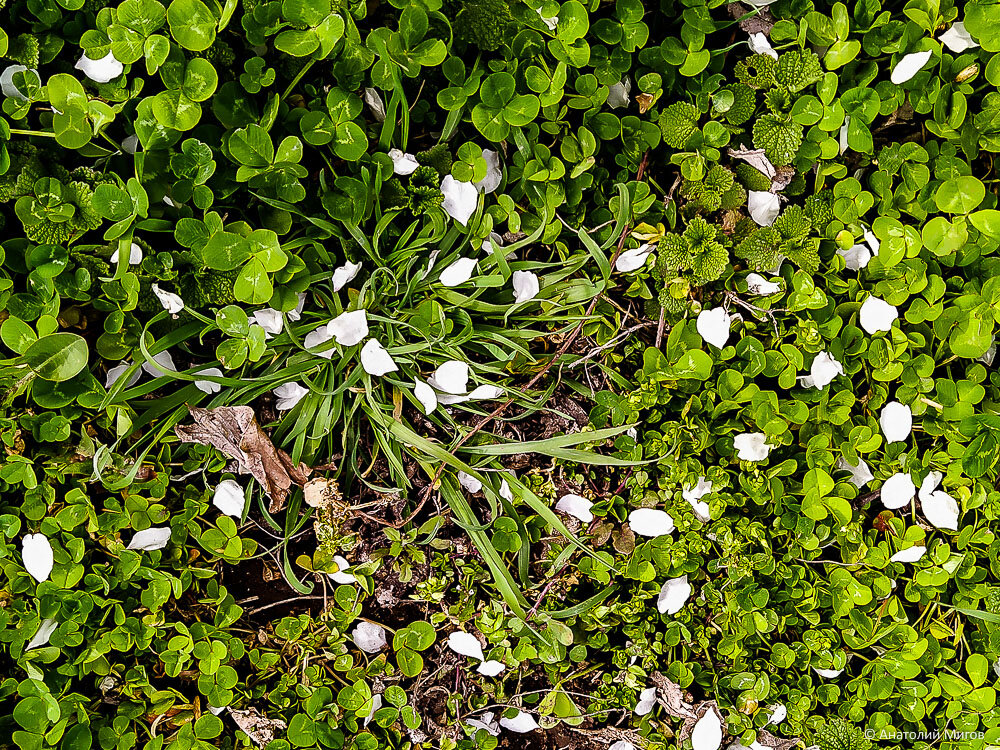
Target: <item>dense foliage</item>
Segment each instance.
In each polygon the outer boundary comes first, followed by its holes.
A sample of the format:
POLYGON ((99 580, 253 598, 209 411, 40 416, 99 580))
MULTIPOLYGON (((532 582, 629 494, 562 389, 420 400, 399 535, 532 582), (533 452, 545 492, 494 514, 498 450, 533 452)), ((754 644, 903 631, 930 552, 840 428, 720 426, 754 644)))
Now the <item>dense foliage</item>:
POLYGON ((0 0, 0 310, 0 749, 42 750, 243 748, 681 748, 985 748, 1000 744, 1000 536, 1000 377, 994 365, 1000 310, 1000 217, 994 159, 1000 151, 1000 6, 988 0, 903 2, 555 0, 0 0))

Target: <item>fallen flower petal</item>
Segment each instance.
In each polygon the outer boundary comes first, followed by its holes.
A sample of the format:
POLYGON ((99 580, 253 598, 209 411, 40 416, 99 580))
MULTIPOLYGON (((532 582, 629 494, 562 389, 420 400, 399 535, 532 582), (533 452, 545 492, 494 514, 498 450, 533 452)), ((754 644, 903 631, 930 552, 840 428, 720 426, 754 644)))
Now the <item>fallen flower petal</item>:
POLYGON ((279 411, 286 411, 290 410, 304 397, 309 393, 308 389, 298 383, 287 383, 273 389, 272 393, 277 397, 276 409, 279 411))
POLYGON ((25 93, 19 90, 13 81, 14 75, 21 72, 31 72, 40 86, 41 80, 37 71, 22 65, 8 65, 0 75, 0 91, 7 97, 16 99, 23 102, 27 101, 27 97, 25 93))
POLYGON ((904 405, 897 401, 891 401, 881 409, 879 422, 887 443, 906 441, 912 430, 912 412, 909 406, 904 405))
POLYGON ((488 660, 479 665, 477 668, 478 673, 488 677, 494 677, 498 675, 506 669, 506 665, 501 662, 494 660, 488 660))
POLYGON ((841 675, 844 670, 840 669, 841 670, 825 669, 813 668, 816 673, 820 676, 828 679, 832 679, 837 677, 841 675))
POLYGON ((749 293, 758 296, 768 296, 781 291, 781 286, 777 283, 767 280, 762 276, 756 273, 749 273, 746 278, 749 293))
MULTIPOLYGON (((109 391, 118 381, 133 365, 123 363, 114 367, 108 369, 106 376, 106 381, 105 386, 109 391)), ((141 376, 141 369, 136 369, 129 377, 125 385, 128 388, 135 384, 141 376)))
POLYGON ((566 494, 557 502, 556 509, 560 511, 576 518, 584 523, 588 523, 592 522, 594 517, 590 510, 593 504, 590 500, 579 495, 573 494, 566 494))
POLYGON ((940 485, 943 479, 943 473, 939 471, 930 471, 922 481, 919 489, 918 496, 921 501, 929 497, 940 485))
POLYGON ((448 638, 447 644, 450 649, 456 653, 476 659, 483 662, 485 658, 480 641, 472 634, 462 631, 455 631, 450 634, 448 638))
MULTIPOLYGON (((129 258, 128 263, 131 265, 137 265, 141 262, 143 255, 142 248, 134 242, 130 246, 129 258)), ((119 254, 119 250, 117 249, 111 254, 110 262, 114 264, 118 264, 119 254)))
MULTIPOLYGON (((194 384, 198 389, 208 394, 213 394, 221 391, 222 385, 213 381, 201 379, 197 379, 194 384)), ((219 368, 211 367, 200 371, 198 374, 211 377, 222 377, 223 373, 219 368)))
POLYGON ((40 533, 26 534, 22 540, 22 556, 23 564, 28 573, 40 583, 48 579, 54 564, 53 550, 47 536, 40 533))
POLYGON ((527 733, 539 728, 538 724, 533 715, 520 711, 514 718, 501 718, 499 722, 500 726, 510 731, 517 733, 527 733))
POLYGON ((724 348, 729 340, 732 318, 724 308, 717 307, 710 309, 704 309, 699 313, 696 323, 696 330, 704 341, 718 348, 724 348))
POLYGON ((455 180, 451 174, 445 176, 440 186, 444 199, 442 206, 449 215, 463 226, 467 225, 468 221, 475 212, 478 205, 479 191, 473 183, 455 180))
POLYGON ((641 691, 638 701, 634 709, 635 715, 644 716, 650 713, 656 704, 657 698, 657 687, 650 687, 641 691))
POLYGON ((146 372, 154 378, 165 377, 163 370, 170 372, 176 372, 176 368, 169 350, 165 350, 151 356, 152 360, 159 366, 159 368, 148 362, 144 362, 141 367, 146 372))
POLYGON ((927 63, 933 54, 931 50, 927 50, 908 54, 901 58, 891 72, 890 79, 893 84, 899 85, 908 81, 914 77, 927 63))
POLYGON ((480 718, 470 718, 465 721, 466 724, 475 728, 485 730, 491 735, 495 737, 499 735, 499 725, 494 719, 494 713, 487 711, 482 714, 480 718))
POLYGON ((343 287, 357 276, 362 267, 360 262, 356 263, 346 262, 345 264, 335 269, 332 278, 333 291, 340 291, 343 287))
POLYGON ((467 491, 474 494, 479 492, 482 488, 482 482, 475 477, 463 471, 459 471, 457 475, 460 485, 467 491))
POLYGON ((440 281, 442 285, 449 287, 457 286, 467 282, 472 276, 478 262, 476 259, 461 257, 453 262, 442 271, 440 275, 440 281))
POLYGON ((399 149, 395 148, 389 150, 389 156, 393 163, 394 174, 402 176, 406 176, 411 174, 419 168, 420 164, 412 154, 406 153, 399 149))
POLYGON ((339 345, 346 346, 352 346, 358 344, 368 335, 369 331, 367 320, 367 311, 362 309, 342 313, 328 324, 328 330, 339 345))
POLYGON ((25 646, 25 651, 48 644, 51 636, 58 626, 58 622, 52 618, 47 618, 42 620, 35 634, 25 646))
POLYGON ((171 529, 168 527, 153 527, 135 533, 127 547, 129 550, 152 551, 158 550, 164 548, 167 544, 171 535, 171 529))
POLYGON ((766 191, 757 191, 751 190, 748 194, 748 212, 753 220, 760 226, 771 226, 777 218, 780 212, 780 200, 776 194, 766 191))
POLYGON ((910 503, 917 491, 910 475, 905 473, 896 473, 885 481, 880 490, 880 498, 884 506, 888 509, 898 509, 904 507, 910 503))
POLYGON ((121 75, 124 69, 124 65, 115 58, 113 52, 109 51, 104 57, 94 60, 83 54, 74 67, 82 72, 91 80, 98 83, 107 83, 121 75))
POLYGON ((331 360, 334 353, 333 347, 323 347, 334 337, 327 324, 320 327, 306 334, 303 340, 303 344, 304 348, 317 356, 331 360))
POLYGON ((872 254, 868 246, 863 244, 856 244, 849 249, 838 248, 836 254, 844 258, 846 268, 855 272, 866 267, 872 258, 872 254))
POLYGON ((979 46, 973 39, 968 31, 967 31, 963 21, 956 21, 950 28, 938 37, 939 41, 952 52, 957 54, 979 46))
POLYGON ((639 508, 630 512, 628 519, 629 528, 636 534, 653 538, 672 533, 675 527, 672 517, 664 511, 650 508, 639 508))
POLYGON ((371 707, 363 722, 363 726, 367 727, 374 715, 383 705, 383 699, 381 694, 374 694, 371 699, 371 707))
POLYGON ((380 94, 376 89, 369 87, 365 87, 363 91, 363 98, 370 111, 377 122, 384 122, 386 114, 384 103, 380 94))
POLYGON ((282 332, 284 321, 281 312, 272 308, 264 308, 253 313, 253 321, 263 329, 267 335, 277 335, 282 332))
POLYGON ((350 563, 343 557, 339 555, 335 555, 332 560, 338 566, 338 571, 333 573, 328 574, 329 578, 336 583, 345 585, 352 584, 357 582, 357 578, 352 574, 345 572, 350 567, 350 563))
POLYGON ((361 350, 360 357, 363 368, 368 374, 376 376, 383 376, 390 372, 396 371, 399 369, 396 363, 380 342, 373 338, 368 341, 361 350))
POLYGON ((440 392, 462 395, 468 391, 469 367, 467 363, 457 360, 449 360, 438 367, 435 372, 428 380, 429 384, 440 392))
POLYGON ((772 47, 767 37, 764 33, 752 33, 749 37, 748 43, 751 49, 754 53, 766 55, 776 60, 778 59, 778 54, 772 47))
POLYGON ((487 172, 485 177, 481 180, 474 183, 475 188, 480 192, 488 194, 494 192, 499 186, 502 180, 502 169, 498 152, 490 149, 483 149, 482 154, 487 166, 487 172))
POLYGON ((772 712, 767 723, 776 725, 781 723, 787 716, 787 707, 783 704, 775 704, 769 708, 772 712))
POLYGON ((612 109, 616 109, 629 106, 630 100, 630 95, 632 86, 629 78, 625 77, 624 79, 610 86, 607 101, 608 106, 612 109))
POLYGON ((434 389, 424 381, 414 377, 414 394, 420 403, 424 414, 428 415, 436 409, 438 405, 438 401, 434 389))
POLYGON ((921 508, 924 515, 931 524, 937 528, 958 531, 959 507, 957 501, 950 495, 943 491, 938 490, 931 493, 929 497, 921 500, 921 508))
POLYGON ((740 460, 753 461, 762 461, 766 459, 773 447, 766 442, 766 435, 758 432, 756 433, 744 433, 737 435, 734 439, 734 448, 738 451, 737 456, 740 460))
POLYGON ((185 305, 183 299, 178 295, 167 291, 161 290, 157 284, 152 284, 151 288, 154 294, 158 299, 165 310, 166 310, 172 315, 176 315, 184 309, 185 305))
POLYGON ((667 580, 661 587, 657 601, 657 608, 660 613, 672 615, 680 611, 690 598, 692 591, 687 575, 667 580))
POLYGON ((532 299, 539 293, 540 289, 538 277, 535 273, 528 271, 514 271, 512 275, 512 284, 515 296, 514 300, 516 304, 528 301, 532 299))
POLYGON ((843 365, 828 352, 822 350, 814 359, 811 366, 810 376, 814 387, 818 389, 822 389, 831 383, 836 376, 840 375, 844 375, 843 365))
POLYGON ((692 750, 718 750, 722 743, 723 735, 722 719, 715 707, 711 706, 696 723, 691 734, 692 750))
POLYGON ((361 621, 353 630, 351 636, 357 646, 367 653, 377 653, 387 646, 386 633, 383 627, 375 623, 361 621))
POLYGON ((911 563, 917 562, 923 557, 927 550, 925 546, 916 545, 899 551, 890 557, 890 562, 911 563))
POLYGON ((213 503, 223 514, 237 518, 242 518, 246 503, 245 490, 239 483, 231 479, 220 481, 213 494, 213 503))
POLYGON ((892 324, 898 317, 898 311, 896 307, 874 296, 869 296, 860 307, 859 320, 863 329, 870 334, 891 330, 892 324))
POLYGON ((626 250, 620 253, 615 263, 615 270, 625 273, 637 270, 644 266, 653 249, 653 244, 646 244, 637 248, 626 250))
POLYGON ((864 460, 859 457, 857 464, 850 464, 843 456, 839 456, 835 466, 838 470, 845 470, 851 473, 850 481, 855 487, 860 488, 864 486, 874 478, 869 466, 864 460))

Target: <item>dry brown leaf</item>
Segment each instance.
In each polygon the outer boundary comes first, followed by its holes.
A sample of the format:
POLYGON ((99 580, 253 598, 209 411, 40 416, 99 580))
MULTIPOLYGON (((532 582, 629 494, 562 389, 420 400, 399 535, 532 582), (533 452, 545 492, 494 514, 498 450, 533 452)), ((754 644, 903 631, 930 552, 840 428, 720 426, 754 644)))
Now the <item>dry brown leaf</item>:
POLYGON ((773 750, 789 750, 799 744, 799 738, 786 739, 777 737, 771 733, 763 729, 757 731, 757 743, 773 750))
POLYGON ((738 25, 745 33, 750 34, 759 33, 768 34, 774 25, 775 20, 768 8, 761 8, 756 14, 745 17, 752 10, 737 2, 733 2, 728 5, 728 9, 732 18, 736 19, 740 19, 738 25))
POLYGON ((728 155, 735 158, 745 161, 769 178, 773 179, 776 174, 775 168, 767 158, 764 149, 746 149, 741 147, 740 149, 728 149, 728 155))
POLYGON ((230 714, 237 725, 255 744, 262 748, 275 739, 277 731, 285 730, 287 726, 281 719, 270 719, 254 708, 244 710, 229 709, 230 714))
POLYGON ((271 500, 269 510, 273 513, 283 509, 292 485, 304 486, 312 469, 303 463, 295 464, 287 453, 276 448, 268 437, 258 425, 252 408, 248 406, 226 407, 205 409, 189 405, 189 411, 194 421, 193 425, 175 427, 175 432, 183 442, 191 442, 214 447, 237 462, 239 473, 250 473, 263 487, 271 500))
POLYGON ((636 96, 635 99, 639 107, 640 114, 644 114, 651 108, 655 101, 654 95, 647 93, 641 93, 636 96))
POLYGON ((670 716, 687 719, 691 719, 696 715, 692 705, 685 698, 684 692, 681 687, 659 672, 654 672, 651 679, 657 688, 657 697, 660 704, 670 716))
POLYGON ((772 178, 771 192, 776 193, 784 189, 793 180, 797 173, 796 168, 789 166, 784 166, 775 168, 775 174, 772 178))

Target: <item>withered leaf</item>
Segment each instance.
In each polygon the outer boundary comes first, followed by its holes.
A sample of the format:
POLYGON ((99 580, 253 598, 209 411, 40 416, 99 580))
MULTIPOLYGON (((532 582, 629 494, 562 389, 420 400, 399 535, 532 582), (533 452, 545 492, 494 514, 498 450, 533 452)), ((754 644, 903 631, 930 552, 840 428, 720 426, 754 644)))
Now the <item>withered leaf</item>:
POLYGON ((799 738, 786 739, 777 737, 771 733, 763 729, 757 731, 757 743, 772 750, 789 750, 799 744, 799 738))
POLYGON ((277 719, 270 719, 254 708, 244 710, 230 709, 229 712, 238 727, 256 744, 262 748, 275 739, 277 731, 285 730, 287 726, 284 721, 277 719))
POLYGON ((771 192, 779 192, 788 186, 797 174, 796 169, 790 166, 775 167, 775 174, 772 178, 771 192))
POLYGON ((747 149, 742 147, 739 149, 728 148, 728 155, 735 158, 745 161, 769 178, 773 179, 776 174, 775 168, 765 154, 765 149, 747 149))
POLYGON ((661 673, 655 671, 651 678, 657 689, 657 698, 659 703, 670 716, 687 719, 693 719, 696 714, 691 704, 686 700, 683 689, 661 673))
POLYGON ((775 19, 766 6, 749 16, 752 11, 740 3, 734 2, 728 5, 728 9, 732 18, 739 19, 738 26, 747 34, 759 33, 768 34, 774 25, 775 19))
POLYGON ((288 454, 274 446, 270 439, 258 425, 252 408, 248 406, 226 407, 206 409, 189 405, 189 411, 195 424, 175 426, 175 432, 183 442, 191 442, 214 447, 237 462, 239 472, 251 474, 263 487, 271 500, 269 510, 273 513, 283 509, 292 485, 303 486, 308 479, 311 469, 303 463, 296 465, 288 454))

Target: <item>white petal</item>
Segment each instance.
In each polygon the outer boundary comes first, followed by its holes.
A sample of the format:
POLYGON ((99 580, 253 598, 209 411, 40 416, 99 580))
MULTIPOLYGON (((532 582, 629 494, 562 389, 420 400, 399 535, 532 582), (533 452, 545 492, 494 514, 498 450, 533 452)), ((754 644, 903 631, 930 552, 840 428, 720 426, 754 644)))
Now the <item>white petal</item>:
POLYGON ((51 636, 58 626, 58 622, 52 618, 47 618, 42 620, 35 634, 25 646, 25 651, 48 644, 51 636))
POLYGON ((848 269, 855 272, 866 267, 872 258, 872 254, 869 247, 864 244, 855 244, 852 248, 848 249, 838 248, 836 254, 844 258, 846 267, 848 269))
POLYGON ((713 483, 710 481, 706 481, 705 477, 699 477, 697 484, 692 488, 685 485, 682 489, 682 497, 690 504, 695 515, 700 521, 706 523, 711 520, 710 513, 710 507, 708 503, 700 500, 703 496, 713 491, 713 483))
POLYGON ((910 503, 917 491, 910 475, 905 473, 896 473, 885 481, 880 490, 880 498, 884 506, 888 509, 898 509, 904 507, 910 503))
POLYGON ((657 696, 657 687, 650 687, 641 691, 638 701, 634 709, 635 715, 644 716, 650 713, 656 704, 657 696))
POLYGON ((297 306, 292 310, 287 312, 286 314, 289 320, 294 321, 300 320, 302 312, 304 308, 306 300, 306 292, 301 292, 297 294, 297 306))
POLYGON ((748 196, 748 211, 752 219, 760 226, 771 226, 779 215, 780 209, 780 201, 776 194, 766 191, 754 191, 750 190, 748 196))
POLYGON ((764 33, 751 33, 748 43, 754 53, 767 55, 775 59, 778 59, 778 54, 772 47, 767 37, 764 33))
POLYGON ((116 59, 111 51, 100 60, 93 60, 84 53, 74 67, 82 72, 89 78, 98 83, 107 83, 123 73, 123 64, 116 59))
POLYGON ((905 55, 896 65, 893 69, 891 73, 890 79, 893 84, 899 85, 908 81, 912 78, 925 66, 932 56, 932 50, 926 50, 905 55))
POLYGON ((558 25, 558 16, 547 16, 543 15, 542 11, 539 7, 536 11, 543 22, 547 27, 551 31, 555 31, 558 25))
MULTIPOLYGON (((129 261, 128 261, 130 265, 138 265, 141 261, 143 257, 142 248, 134 242, 130 244, 129 261)), ((110 263, 117 264, 119 256, 119 252, 117 248, 112 254, 110 263)))
POLYGON ((959 507, 957 501, 949 494, 940 490, 932 492, 929 497, 921 500, 921 508, 925 517, 935 527, 954 531, 958 529, 959 507))
POLYGON ((843 365, 828 352, 822 350, 814 359, 811 366, 810 374, 815 388, 821 389, 830 384, 837 375, 844 375, 843 365))
POLYGON ((911 563, 916 562, 923 557, 927 550, 926 546, 913 546, 906 549, 901 550, 890 557, 890 562, 911 563))
POLYGON ((383 376, 390 372, 398 371, 398 366, 380 342, 373 338, 368 341, 362 349, 360 355, 362 365, 364 369, 368 374, 376 376, 383 376))
POLYGON ((461 631, 455 631, 449 635, 447 643, 450 649, 456 653, 483 661, 485 658, 480 642, 475 636, 469 633, 461 631))
POLYGON ((165 310, 174 315, 178 313, 184 309, 184 302, 179 295, 160 289, 158 285, 154 284, 151 287, 154 294, 158 299, 165 310))
POLYGON ((246 504, 245 490, 239 483, 231 479, 220 481, 213 494, 213 503, 223 514, 237 518, 241 518, 246 504))
POLYGON ((436 409, 438 405, 438 401, 434 389, 424 381, 415 377, 414 380, 414 394, 421 404, 424 414, 428 415, 436 409))
POLYGON ((686 575, 667 580, 661 587, 657 601, 657 608, 660 613, 672 615, 680 611, 688 601, 692 592, 692 588, 688 581, 688 577, 686 575))
POLYGON ((389 156, 393 162, 394 174, 404 176, 412 174, 420 165, 414 156, 408 153, 405 153, 399 149, 394 148, 389 151, 389 156))
POLYGON ((6 97, 13 98, 23 101, 27 101, 27 96, 17 88, 13 81, 13 76, 17 73, 27 71, 33 73, 40 86, 40 79, 37 70, 30 69, 22 65, 8 65, 0 75, 0 90, 6 97))
POLYGON ((363 98, 365 103, 368 107, 374 118, 379 122, 384 122, 386 115, 384 103, 380 94, 376 89, 369 87, 365 87, 363 91, 363 98))
POLYGON ((364 727, 367 727, 374 715, 383 705, 383 699, 381 694, 376 694, 372 696, 372 704, 367 716, 365 718, 363 722, 364 727))
POLYGON ((836 670, 830 669, 823 669, 813 668, 816 673, 820 676, 828 679, 832 679, 839 676, 843 673, 843 669, 836 670))
POLYGON ((357 646, 367 653, 377 653, 387 646, 386 633, 383 627, 375 623, 364 621, 358 623, 352 632, 351 636, 357 646))
POLYGON ((575 494, 565 494, 558 502, 556 506, 557 510, 572 516, 585 523, 591 523, 594 517, 590 510, 593 504, 591 500, 575 494))
POLYGON ((455 180, 451 174, 445 176, 441 184, 440 189, 445 198, 441 206, 454 219, 464 226, 466 225, 478 206, 479 193, 475 185, 470 182, 462 182, 455 180))
POLYGON ((626 77, 619 82, 612 85, 609 89, 609 93, 607 99, 607 103, 610 108, 615 109, 629 106, 630 101, 631 83, 630 78, 626 77))
MULTIPOLYGON (((176 372, 176 368, 169 350, 165 350, 151 356, 153 360, 163 370, 176 372)), ((154 378, 164 377, 165 373, 153 365, 147 362, 143 362, 142 369, 154 378)))
POLYGON ((152 527, 135 533, 127 547, 130 550, 153 551, 164 548, 167 544, 171 535, 171 529, 168 527, 152 527))
POLYGON ((762 461, 766 459, 773 447, 766 442, 766 435, 758 432, 756 433, 744 433, 737 435, 734 439, 734 447, 738 452, 737 456, 740 460, 753 461, 762 461))
POLYGON ((487 711, 482 714, 480 718, 470 718, 465 721, 466 724, 477 729, 482 729, 486 731, 494 737, 498 736, 500 727, 498 723, 494 720, 494 713, 487 711))
POLYGON ((912 427, 912 412, 909 406, 904 405, 895 400, 886 404, 882 409, 880 415, 880 425, 888 443, 905 441, 911 433, 912 427))
POLYGON ((22 540, 22 552, 23 564, 28 573, 39 582, 47 580, 53 567, 54 561, 52 548, 48 538, 43 533, 26 534, 22 540))
POLYGON ((333 291, 340 291, 343 287, 357 276, 362 267, 360 262, 356 263, 346 262, 345 264, 335 269, 332 278, 333 291))
POLYGON ((858 464, 850 464, 843 456, 839 456, 835 465, 837 469, 849 471, 851 475, 850 481, 855 487, 860 488, 864 486, 874 478, 869 466, 862 458, 858 457, 858 464))
POLYGON ((337 572, 328 574, 330 579, 339 584, 352 584, 357 582, 356 576, 345 571, 351 567, 349 562, 343 557, 339 555, 335 555, 333 559, 338 568, 337 572))
POLYGON ((329 325, 321 326, 306 334, 303 340, 303 346, 312 353, 321 358, 332 359, 335 349, 331 347, 322 348, 333 338, 329 325))
POLYGON ((134 154, 137 152, 139 144, 138 137, 133 135, 127 137, 122 141, 121 145, 124 152, 130 154, 134 154))
POLYGON ((492 385, 485 384, 476 387, 468 395, 468 400, 495 400, 503 394, 503 389, 492 385))
POLYGON ((535 273, 528 271, 514 271, 512 275, 512 284, 515 295, 515 303, 521 303, 533 299, 540 291, 539 279, 535 273))
POLYGON ((865 242, 867 243, 871 250, 873 255, 878 256, 880 249, 880 242, 876 235, 867 228, 863 228, 863 234, 865 242))
POLYGON ((286 383, 276 388, 271 392, 277 397, 276 408, 279 411, 287 411, 293 409, 298 402, 309 393, 308 389, 298 383, 286 383))
POLYGON ((453 262, 442 271, 440 275, 440 281, 444 286, 453 287, 465 283, 471 278, 477 264, 477 260, 470 258, 460 257, 453 262))
POLYGON ((461 486, 467 491, 474 494, 479 492, 482 488, 482 482, 475 477, 463 471, 458 471, 458 480, 461 486))
POLYGON ((649 508, 639 508, 630 512, 628 519, 630 529, 636 534, 648 537, 656 537, 669 534, 675 529, 673 518, 665 511, 649 508))
POLYGON ((538 723, 532 715, 521 711, 512 719, 505 718, 501 718, 499 722, 500 726, 510 731, 517 733, 527 733, 539 728, 538 723))
MULTIPOLYGON (((106 388, 110 390, 131 366, 130 364, 124 363, 111 368, 107 371, 106 380, 106 388)), ((141 369, 136 369, 130 376, 124 387, 128 388, 135 384, 141 376, 141 369)))
MULTIPOLYGON (((194 382, 198 389, 208 394, 213 394, 221 391, 222 385, 213 381, 198 379, 194 382)), ((213 377, 222 377, 224 373, 218 368, 212 367, 200 371, 198 374, 213 377)))
POLYGON ((839 153, 843 154, 848 150, 849 146, 848 138, 849 132, 850 115, 846 115, 844 121, 844 122, 839 131, 839 153))
POLYGON ((963 21, 956 21, 950 28, 938 37, 939 41, 944 45, 952 52, 957 54, 965 51, 965 50, 979 46, 972 38, 966 29, 963 21))
POLYGON ((626 740, 618 740, 618 741, 609 746, 607 750, 637 750, 635 746, 630 742, 626 740))
POLYGON ((284 321, 281 312, 272 308, 264 308, 253 313, 254 322, 262 328, 267 334, 276 335, 282 333, 284 321))
POLYGON ((692 750, 717 750, 721 745, 723 737, 723 727, 721 717, 715 707, 710 707, 695 725, 691 735, 692 750))
POLYGON ((449 360, 438 367, 435 372, 428 380, 431 386, 440 391, 447 393, 463 395, 468 391, 469 367, 467 363, 457 360, 449 360))
POLYGON ((329 333, 333 336, 337 343, 343 346, 352 346, 361 342, 368 334, 369 330, 367 320, 367 313, 364 309, 354 311, 344 312, 328 324, 329 333))
POLYGON ((787 707, 782 704, 775 704, 774 706, 770 707, 772 711, 771 715, 768 720, 768 724, 772 724, 776 725, 781 723, 787 716, 787 707))
POLYGON ((646 244, 637 248, 626 250, 620 253, 615 263, 615 267, 617 271, 626 273, 640 269, 644 266, 653 249, 653 244, 646 244))
POLYGON ((498 152, 484 148, 482 152, 483 157, 487 164, 487 172, 485 178, 473 184, 479 192, 488 193, 492 193, 498 188, 502 180, 502 168, 498 152))
POLYGON ((781 286, 777 283, 767 280, 762 276, 756 273, 750 273, 746 278, 749 293, 758 296, 767 296, 781 291, 781 286))
POLYGON ((478 673, 488 677, 494 677, 498 675, 506 669, 506 665, 500 661, 492 660, 484 662, 477 667, 477 671, 478 673))
POLYGON ((891 330, 892 324, 898 317, 898 312, 897 308, 874 296, 869 296, 860 307, 859 320, 863 329, 870 334, 891 330))
POLYGON ((696 324, 697 332, 706 342, 722 349, 729 340, 732 318, 724 308, 717 307, 710 309, 704 309, 699 313, 696 324))
POLYGON ((506 500, 512 503, 514 499, 513 494, 506 479, 502 479, 499 490, 499 495, 506 500))
POLYGON ((983 355, 977 360, 982 362, 988 366, 992 366, 997 353, 997 343, 994 341, 983 355))

